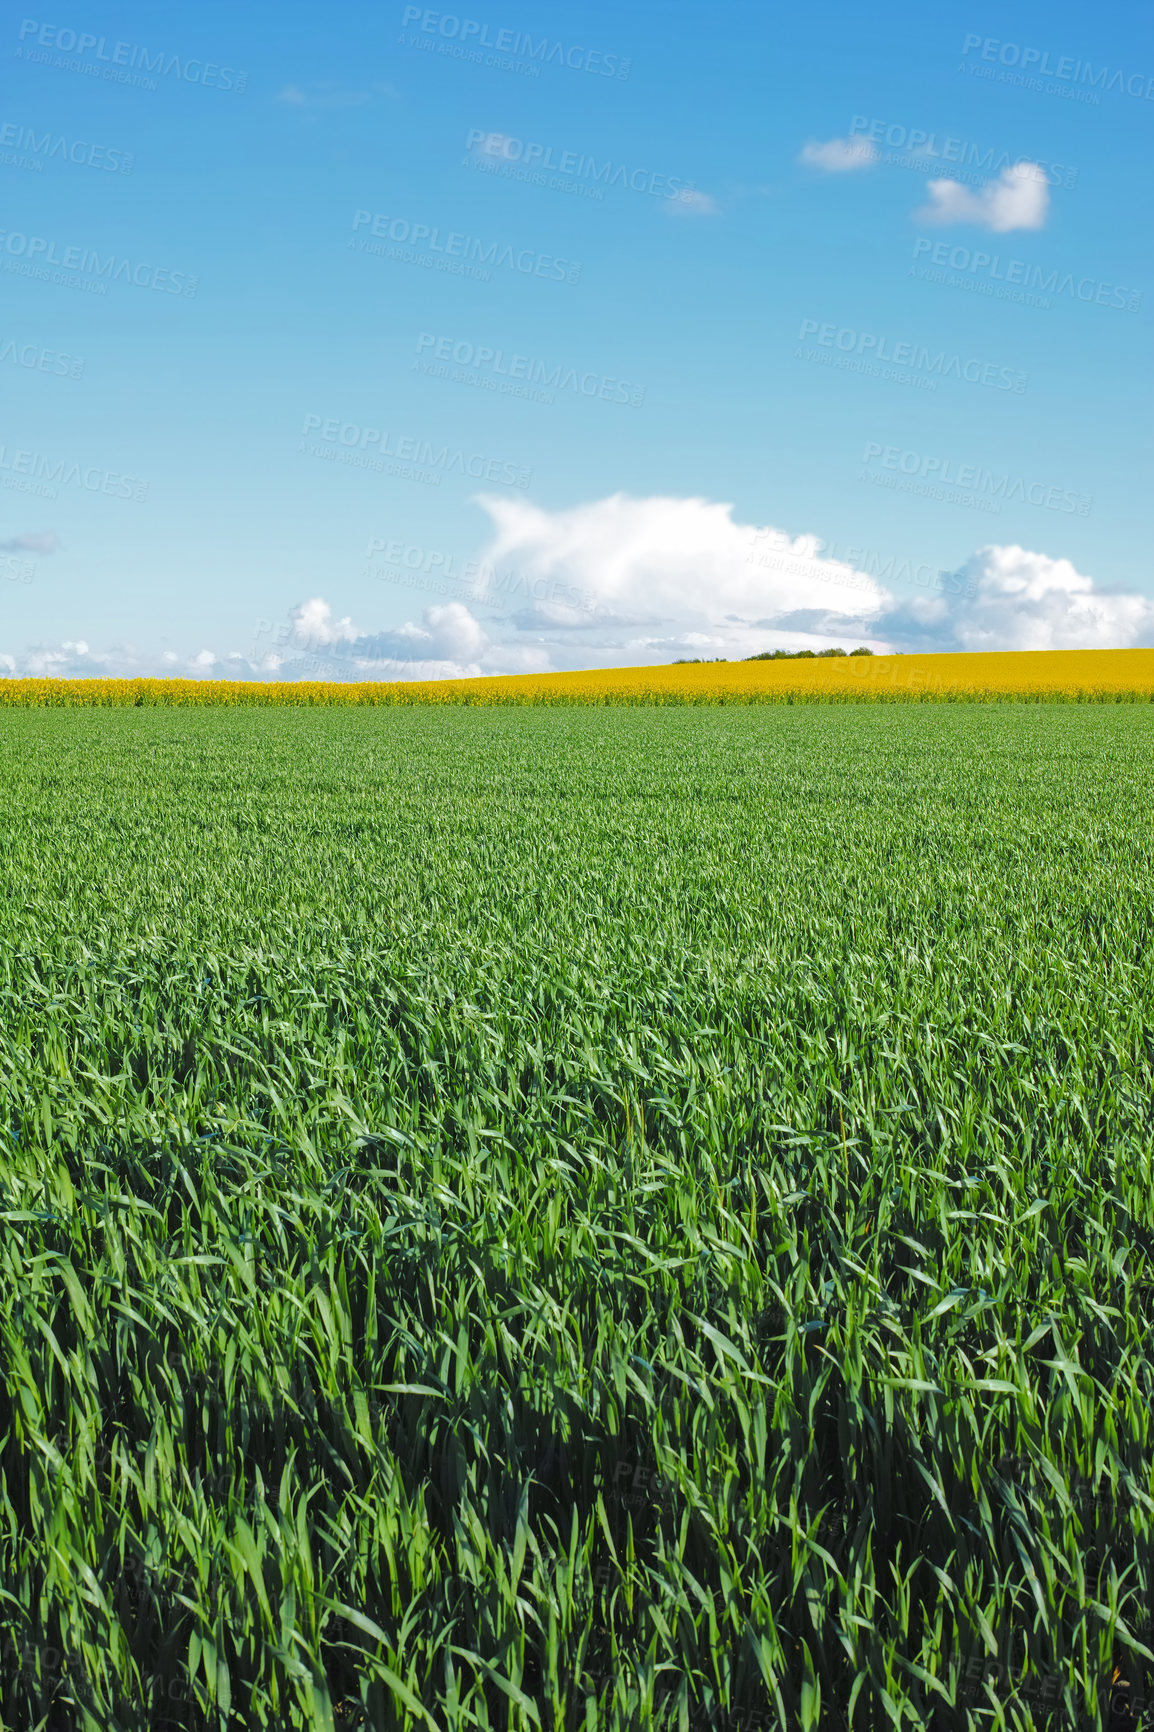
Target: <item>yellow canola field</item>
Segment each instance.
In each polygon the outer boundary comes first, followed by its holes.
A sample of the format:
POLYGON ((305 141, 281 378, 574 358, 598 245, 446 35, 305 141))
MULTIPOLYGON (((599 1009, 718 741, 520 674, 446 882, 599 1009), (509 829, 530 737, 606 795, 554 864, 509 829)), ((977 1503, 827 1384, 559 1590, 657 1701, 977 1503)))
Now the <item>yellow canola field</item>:
POLYGON ((753 662, 689 664, 427 682, 226 681, 137 679, 12 679, 0 681, 0 705, 30 707, 197 705, 201 706, 502 704, 685 705, 833 702, 984 701, 1154 702, 1154 649, 874 656, 753 662))

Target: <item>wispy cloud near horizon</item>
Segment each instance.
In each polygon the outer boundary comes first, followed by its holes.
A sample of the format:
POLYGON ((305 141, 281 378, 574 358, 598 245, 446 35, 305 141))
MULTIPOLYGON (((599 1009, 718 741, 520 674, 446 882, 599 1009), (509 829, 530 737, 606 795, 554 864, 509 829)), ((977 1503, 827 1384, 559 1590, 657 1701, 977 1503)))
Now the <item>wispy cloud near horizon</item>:
POLYGON ((60 538, 52 531, 46 532, 28 533, 0 541, 0 552, 9 553, 30 553, 43 557, 51 556, 61 548, 60 538))

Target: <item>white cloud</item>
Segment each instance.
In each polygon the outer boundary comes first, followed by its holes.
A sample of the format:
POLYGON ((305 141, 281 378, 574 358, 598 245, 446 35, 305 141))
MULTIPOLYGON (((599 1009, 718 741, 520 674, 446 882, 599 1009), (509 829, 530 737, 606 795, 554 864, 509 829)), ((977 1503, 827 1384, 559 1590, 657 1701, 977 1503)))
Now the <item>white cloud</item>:
POLYGON ((385 680, 471 678, 492 674, 545 671, 549 658, 533 645, 495 643, 464 602, 454 601, 424 608, 420 624, 409 619, 396 627, 373 632, 362 631, 347 616, 336 621, 329 603, 316 596, 290 610, 289 629, 279 649, 264 652, 252 671, 281 678, 379 678, 385 680))
POLYGON ((350 644, 350 653, 357 657, 415 659, 452 663, 462 667, 479 668, 490 646, 490 641, 485 629, 462 601, 426 607, 421 626, 409 620, 397 628, 370 635, 358 634, 350 644))
POLYGON ((826 173, 842 173, 869 167, 878 160, 878 154, 872 142, 863 138, 835 138, 825 142, 810 141, 802 148, 797 161, 826 173))
POLYGON ((33 553, 43 556, 50 556, 60 548, 61 544, 58 536, 53 532, 23 534, 0 542, 0 552, 8 553, 25 552, 33 553))
POLYGON ((618 495, 551 514, 522 499, 483 494, 478 499, 493 521, 494 536, 481 558, 482 569, 519 572, 524 582, 518 591, 491 582, 485 599, 502 602, 524 596, 528 607, 515 621, 523 629, 544 630, 555 641, 583 632, 579 651, 588 666, 594 648, 645 648, 656 661, 660 646, 683 648, 689 634, 704 632, 716 654, 740 655, 776 645, 792 633, 798 647, 821 648, 853 636, 856 644, 889 603, 880 585, 841 561, 820 558, 818 537, 776 534, 732 521, 733 506, 697 498, 654 497, 639 499, 618 495), (622 639, 621 632, 640 629, 648 635, 622 639), (592 626, 599 633, 595 645, 586 636, 592 626))
MULTIPOLYGON (((824 557, 818 536, 736 523, 730 505, 694 499, 615 496, 551 513, 523 499, 480 495, 494 534, 482 557, 485 568, 520 574, 520 590, 491 580, 488 600, 526 601, 513 623, 567 665, 594 665, 710 654, 735 658, 772 647, 813 648, 867 644, 876 650, 992 650, 1117 647, 1154 643, 1154 601, 1138 593, 1109 590, 1065 559, 1013 545, 979 547, 944 590, 922 588, 930 568, 896 560, 885 562, 891 589, 845 559, 824 557)), ((876 557, 858 553, 863 562, 880 571, 876 557)))
POLYGON ((483 657, 489 646, 488 634, 462 602, 451 602, 441 606, 430 606, 424 616, 428 633, 442 653, 455 660, 473 661, 483 657))
POLYGON ((94 652, 84 639, 67 639, 57 643, 33 643, 20 655, 7 654, 0 659, 13 676, 76 678, 144 677, 162 673, 170 677, 194 677, 197 670, 189 661, 164 664, 153 658, 141 656, 133 645, 122 643, 115 644, 103 652, 94 652))
POLYGON ((568 602, 556 599, 547 589, 542 598, 528 600, 527 605, 510 615, 519 631, 539 630, 553 632, 564 632, 597 630, 601 632, 623 628, 634 629, 653 622, 648 617, 613 611, 599 605, 591 598, 568 602))
POLYGON ((254 645, 247 653, 233 651, 222 658, 208 648, 184 657, 169 649, 150 657, 123 643, 97 654, 82 639, 29 646, 23 655, 2 654, 0 664, 13 675, 40 677, 128 677, 364 679, 430 679, 472 677, 494 673, 543 671, 549 658, 533 645, 493 643, 481 623, 459 601, 426 608, 419 624, 409 620, 394 629, 373 633, 364 632, 346 616, 337 618, 326 599, 315 596, 293 607, 273 646, 254 645))
MULTIPOLYGON (((367 92, 342 90, 333 80, 327 80, 310 85, 307 89, 295 84, 286 85, 277 95, 276 100, 281 104, 303 110, 332 110, 363 106, 370 98, 367 92)), ((395 95, 390 86, 378 84, 373 87, 383 93, 395 95)))
POLYGON ((321 598, 313 598, 290 610, 293 637, 300 643, 309 647, 326 646, 354 640, 361 634, 348 616, 339 620, 333 620, 331 606, 321 598))
POLYGON ((665 207, 669 214, 677 216, 706 216, 719 214, 720 207, 712 195, 696 190, 684 190, 665 199, 665 207))
POLYGON ((96 652, 82 639, 29 646, 24 654, 0 653, 0 666, 11 675, 82 677, 162 676, 269 679, 442 679, 584 667, 661 663, 684 657, 737 659, 770 648, 872 647, 875 651, 992 651, 1154 646, 1154 601, 1137 593, 1105 589, 1066 559, 1008 544, 977 548, 943 590, 918 588, 922 575, 892 573, 896 593, 845 560, 824 557, 819 537, 734 522, 732 505, 695 498, 614 496, 553 513, 506 496, 479 496, 493 529, 481 566, 494 574, 481 603, 523 604, 501 640, 461 601, 448 601, 394 627, 367 632, 318 596, 295 605, 274 641, 257 642, 248 652, 143 655, 127 644, 96 652))
POLYGON ((1004 170, 997 180, 989 181, 976 191, 948 178, 928 182, 930 203, 915 212, 915 220, 935 224, 972 224, 999 233, 1020 229, 1039 229, 1044 226, 1049 207, 1049 191, 1044 172, 1035 164, 1021 162, 1004 170))
POLYGON ((992 544, 977 549, 949 579, 948 592, 897 602, 883 622, 887 633, 903 650, 929 652, 962 651, 975 652, 1121 648, 1154 646, 1154 601, 1137 593, 1105 589, 1067 560, 1017 546, 992 544))
POLYGON ((968 650, 1020 649, 1027 650, 1127 647, 1154 640, 1154 602, 1139 594, 1102 591, 1092 578, 1077 571, 1070 561, 1014 546, 989 545, 976 551, 965 565, 965 575, 977 583, 977 595, 960 605, 955 632, 959 647, 968 650))

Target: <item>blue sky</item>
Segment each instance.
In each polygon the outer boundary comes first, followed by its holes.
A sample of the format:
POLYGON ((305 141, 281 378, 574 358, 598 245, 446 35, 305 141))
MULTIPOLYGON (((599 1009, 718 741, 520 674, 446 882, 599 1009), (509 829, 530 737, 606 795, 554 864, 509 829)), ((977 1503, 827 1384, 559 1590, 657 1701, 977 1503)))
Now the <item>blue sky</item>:
POLYGON ((473 0, 458 13, 398 5, 149 8, 132 5, 10 15, 3 32, 0 364, 6 407, 0 470, 0 656, 7 671, 404 677, 635 663, 840 643, 912 650, 1154 643, 1148 500, 1151 238, 1145 207, 1154 109, 1154 34, 1144 7, 823 4, 798 12, 726 5, 538 6, 473 0))

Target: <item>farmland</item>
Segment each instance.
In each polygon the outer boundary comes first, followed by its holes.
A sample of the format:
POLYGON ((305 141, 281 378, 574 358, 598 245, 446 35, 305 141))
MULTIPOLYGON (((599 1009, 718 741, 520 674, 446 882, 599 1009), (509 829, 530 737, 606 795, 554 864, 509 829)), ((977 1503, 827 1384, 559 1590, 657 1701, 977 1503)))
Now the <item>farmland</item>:
POLYGON ((427 706, 664 706, 748 704, 958 702, 1154 703, 1154 648, 874 656, 864 651, 838 657, 674 664, 478 678, 263 680, 121 678, 95 679, 32 678, 0 679, 0 707, 140 707, 427 706))
POLYGON ((1135 1700, 1154 1687, 1154 711, 1148 702, 733 704, 181 708, 127 700, 127 708, 0 708, 0 1357, 0 1715, 4 1728, 432 1728, 620 1732, 641 1728, 1105 1727, 1112 1678, 1135 1700))

